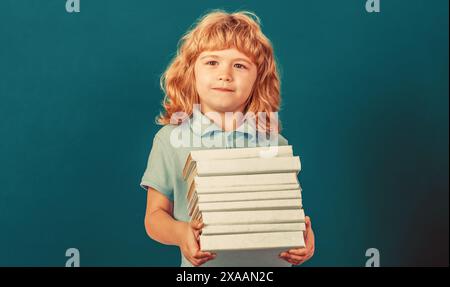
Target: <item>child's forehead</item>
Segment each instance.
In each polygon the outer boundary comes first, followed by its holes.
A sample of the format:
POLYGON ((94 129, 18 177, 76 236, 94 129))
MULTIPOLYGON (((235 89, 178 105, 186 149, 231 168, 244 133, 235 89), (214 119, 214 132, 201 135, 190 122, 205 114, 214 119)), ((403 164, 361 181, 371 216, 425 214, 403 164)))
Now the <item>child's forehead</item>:
POLYGON ((238 58, 253 62, 251 57, 250 57, 245 53, 235 48, 226 48, 224 49, 219 49, 203 50, 198 56, 199 59, 207 57, 222 58, 231 58, 235 59, 238 58))

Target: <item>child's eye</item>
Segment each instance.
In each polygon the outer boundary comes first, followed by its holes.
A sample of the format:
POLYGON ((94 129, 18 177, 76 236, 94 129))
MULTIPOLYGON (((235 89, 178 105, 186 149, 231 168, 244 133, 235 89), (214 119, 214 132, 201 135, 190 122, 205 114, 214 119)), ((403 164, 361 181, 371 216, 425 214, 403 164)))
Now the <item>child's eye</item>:
POLYGON ((209 65, 213 65, 218 64, 218 62, 216 61, 211 60, 213 61, 209 61, 205 64, 209 65))
POLYGON ((242 68, 244 69, 248 68, 244 65, 242 64, 235 64, 236 67, 240 69, 242 68))

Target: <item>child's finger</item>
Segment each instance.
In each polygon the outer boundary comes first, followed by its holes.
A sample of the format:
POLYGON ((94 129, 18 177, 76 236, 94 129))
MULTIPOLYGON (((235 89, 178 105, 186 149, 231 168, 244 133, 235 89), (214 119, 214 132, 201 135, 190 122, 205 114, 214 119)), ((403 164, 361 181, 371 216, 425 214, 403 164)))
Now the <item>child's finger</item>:
POLYGON ((203 228, 203 224, 204 226, 203 222, 201 222, 197 220, 193 221, 191 221, 190 224, 191 227, 196 230, 201 230, 199 229, 203 228))
POLYGON ((314 248, 315 242, 315 237, 313 232, 311 228, 309 231, 308 229, 306 240, 305 239, 306 248, 309 250, 314 248))
POLYGON ((314 238, 314 234, 311 228, 309 227, 304 234, 304 238, 307 250, 308 249, 313 248, 315 239, 314 238))
POLYGON ((217 255, 215 253, 211 253, 211 255, 207 257, 204 257, 208 260, 212 260, 215 259, 217 255))
POLYGON ((314 247, 310 248, 307 248, 307 252, 303 255, 299 255, 294 253, 289 253, 290 255, 292 254, 291 258, 296 259, 300 259, 301 262, 299 263, 302 263, 308 260, 313 256, 314 252, 314 247), (302 259, 298 258, 292 257, 293 256, 300 256, 301 258, 302 259))
POLYGON ((202 259, 198 261, 198 266, 200 266, 207 262, 208 261, 210 260, 208 259, 202 259))
POLYGON ((313 244, 312 246, 308 251, 309 258, 310 256, 311 258, 314 254, 315 250, 315 246, 313 244))
POLYGON ((279 258, 283 260, 289 262, 288 259, 289 261, 289 258, 285 256, 281 256, 280 254, 279 258))
POLYGON ((195 259, 193 256, 189 255, 185 257, 187 258, 186 259, 194 266, 198 266, 198 259, 195 259))
POLYGON ((197 266, 201 266, 202 265, 206 262, 208 261, 204 259, 199 259, 197 262, 197 266))
POLYGON ((216 258, 215 254, 214 256, 207 257, 199 260, 200 261, 200 265, 201 265, 207 262, 216 258))
POLYGON ((290 257, 287 253, 283 252, 282 254, 285 253, 285 255, 280 255, 280 258, 283 259, 283 260, 295 265, 297 265, 295 261, 294 263, 294 260, 290 258, 290 257))
POLYGON ((306 256, 307 254, 306 253, 302 255, 292 254, 294 253, 287 253, 285 252, 281 254, 282 257, 298 260, 303 260, 306 256))
POLYGON ((315 248, 313 244, 312 247, 311 245, 309 249, 308 247, 308 252, 307 253, 309 257, 312 257, 313 253, 314 255, 315 248))
POLYGON ((299 261, 304 260, 305 258, 305 256, 300 256, 289 254, 284 254, 286 255, 281 255, 280 257, 285 260, 289 262, 291 262, 288 260, 299 261))
POLYGON ((287 252, 290 254, 296 255, 300 256, 303 256, 307 254, 308 253, 308 249, 306 248, 302 248, 300 249, 292 249, 287 252))
POLYGON ((197 259, 194 259, 194 257, 191 261, 191 262, 195 267, 196 265, 196 267, 201 265, 201 261, 197 259))
POLYGON ((306 230, 304 232, 304 238, 306 243, 311 239, 309 238, 313 236, 313 233, 311 225, 306 225, 306 230))
POLYGON ((305 216, 305 223, 307 227, 311 227, 311 220, 309 216, 305 216))
POLYGON ((201 259, 207 257, 212 257, 213 255, 213 253, 209 252, 205 252, 198 250, 200 251, 198 251, 192 256, 196 259, 201 259))
POLYGON ((200 231, 198 230, 194 230, 194 234, 197 241, 199 240, 200 235, 200 231))
POLYGON ((305 256, 301 256, 290 254, 288 256, 289 259, 297 261, 300 261, 305 259, 305 256))
POLYGON ((286 258, 285 260, 290 263, 294 265, 298 265, 300 263, 297 261, 293 260, 289 258, 286 258))

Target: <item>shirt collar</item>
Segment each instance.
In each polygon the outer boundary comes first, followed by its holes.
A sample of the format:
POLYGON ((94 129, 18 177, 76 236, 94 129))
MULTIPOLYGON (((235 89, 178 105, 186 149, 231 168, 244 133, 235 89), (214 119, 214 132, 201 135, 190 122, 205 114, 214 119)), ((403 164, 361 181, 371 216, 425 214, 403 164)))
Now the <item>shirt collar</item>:
POLYGON ((226 132, 221 129, 215 122, 210 119, 199 110, 194 108, 193 114, 190 119, 192 132, 196 135, 202 137, 209 135, 216 132, 220 132, 229 133, 236 132, 241 133, 248 136, 249 139, 256 137, 256 129, 254 124, 250 121, 245 118, 242 124, 238 128, 233 131, 226 132))

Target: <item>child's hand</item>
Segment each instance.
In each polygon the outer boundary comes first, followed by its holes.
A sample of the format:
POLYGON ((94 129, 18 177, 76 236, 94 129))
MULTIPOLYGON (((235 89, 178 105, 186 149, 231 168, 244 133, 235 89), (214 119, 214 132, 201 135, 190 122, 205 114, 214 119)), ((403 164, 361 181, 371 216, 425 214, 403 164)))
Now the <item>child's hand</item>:
POLYGON ((183 228, 183 233, 180 246, 181 251, 186 259, 190 261, 194 266, 199 266, 210 260, 215 259, 216 255, 209 252, 204 252, 200 250, 199 245, 199 238, 203 224, 197 221, 190 222, 186 222, 183 228))
POLYGON ((305 218, 306 227, 306 231, 304 235, 305 239, 305 243, 306 247, 297 249, 291 249, 286 252, 282 252, 279 257, 294 265, 298 265, 303 263, 312 257, 314 253, 315 245, 314 233, 311 227, 311 220, 307 215, 305 218))

